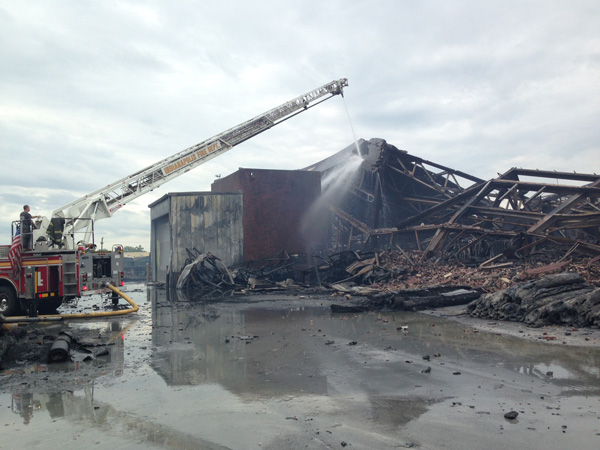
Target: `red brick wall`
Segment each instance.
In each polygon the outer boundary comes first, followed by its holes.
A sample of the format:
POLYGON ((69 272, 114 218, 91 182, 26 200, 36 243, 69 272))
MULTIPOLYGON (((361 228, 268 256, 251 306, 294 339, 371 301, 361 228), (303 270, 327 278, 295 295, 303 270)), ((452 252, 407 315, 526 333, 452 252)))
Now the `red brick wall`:
POLYGON ((212 192, 228 192, 243 191, 244 261, 268 258, 285 249, 289 253, 308 253, 307 240, 313 240, 312 247, 323 240, 324 231, 310 230, 310 222, 307 229, 303 220, 312 204, 319 198, 321 177, 319 172, 252 169, 242 169, 224 178, 215 181, 211 187, 212 192))

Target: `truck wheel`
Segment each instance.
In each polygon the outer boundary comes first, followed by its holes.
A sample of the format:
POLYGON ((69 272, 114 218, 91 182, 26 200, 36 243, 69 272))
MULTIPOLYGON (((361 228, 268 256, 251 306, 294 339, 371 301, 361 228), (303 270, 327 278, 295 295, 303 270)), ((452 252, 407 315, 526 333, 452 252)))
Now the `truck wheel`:
POLYGON ((5 286, 0 286, 0 314, 7 316, 11 316, 19 314, 21 311, 19 302, 13 289, 9 287, 5 286))
POLYGON ((37 302, 38 312, 45 315, 48 314, 55 314, 58 308, 62 305, 63 301, 63 297, 56 297, 52 298, 48 298, 41 300, 37 302))

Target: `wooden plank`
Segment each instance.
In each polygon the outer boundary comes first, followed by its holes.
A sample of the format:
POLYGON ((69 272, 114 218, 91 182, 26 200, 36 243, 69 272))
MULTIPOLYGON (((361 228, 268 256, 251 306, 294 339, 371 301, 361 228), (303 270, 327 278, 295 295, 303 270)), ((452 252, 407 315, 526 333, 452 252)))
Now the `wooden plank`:
MULTIPOLYGON (((564 202, 560 204, 535 224, 526 231, 531 234, 536 234, 548 229, 558 218, 556 215, 567 212, 571 209, 578 203, 584 200, 587 195, 586 192, 577 193, 571 196, 564 202)), ((590 189, 595 189, 600 183, 600 179, 586 187, 590 189)))

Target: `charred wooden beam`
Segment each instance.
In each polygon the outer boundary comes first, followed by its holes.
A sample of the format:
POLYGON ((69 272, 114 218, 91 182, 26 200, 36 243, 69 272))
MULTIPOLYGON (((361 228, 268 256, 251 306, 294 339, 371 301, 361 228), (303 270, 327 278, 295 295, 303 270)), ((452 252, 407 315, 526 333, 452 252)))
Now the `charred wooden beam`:
MULTIPOLYGON (((528 229, 528 233, 535 234, 547 229, 553 223, 558 219, 557 214, 566 212, 573 208, 577 204, 582 201, 587 194, 583 191, 571 196, 563 203, 553 209, 550 213, 540 220, 534 225, 528 229)), ((596 187, 600 185, 600 179, 597 179, 596 181, 587 187, 587 189, 594 189, 600 191, 596 187)))
POLYGON ((451 197, 451 195, 446 192, 442 187, 435 183, 434 184, 430 184, 414 176, 414 173, 407 171, 403 171, 395 167, 391 166, 390 165, 390 169, 404 176, 408 177, 415 182, 420 184, 425 187, 443 195, 447 197, 451 197))
POLYGON ((371 228, 365 224, 361 222, 347 213, 337 208, 330 206, 329 209, 335 215, 344 220, 362 232, 368 234, 371 232, 371 228))
POLYGON ((516 179, 512 177, 525 176, 544 178, 579 181, 596 182, 600 177, 600 175, 592 174, 584 174, 573 172, 568 172, 548 171, 533 169, 512 168, 500 177, 502 178, 509 179, 516 179))
POLYGON ((479 178, 464 172, 447 167, 409 154, 406 154, 402 156, 405 158, 410 158, 410 160, 416 163, 425 164, 455 175, 466 179, 476 183, 483 183, 485 180, 479 178))
POLYGON ((421 213, 404 220, 396 225, 399 229, 423 222, 423 220, 430 217, 439 212, 447 210, 455 206, 471 196, 475 192, 481 188, 482 184, 478 184, 470 187, 456 196, 426 210, 421 213))
MULTIPOLYGON (((448 222, 448 224, 452 224, 466 212, 469 208, 472 205, 479 201, 487 195, 488 195, 491 189, 491 182, 487 182, 479 191, 476 195, 472 196, 451 218, 448 222)), ((438 251, 442 248, 444 242, 447 236, 447 230, 441 229, 436 232, 436 234, 426 249, 425 254, 438 251)))
POLYGON ((554 193, 564 195, 577 194, 595 197, 600 197, 600 188, 596 187, 600 181, 599 179, 594 185, 581 186, 550 184, 538 182, 530 182, 496 179, 490 180, 491 186, 496 189, 504 187, 510 187, 517 183, 519 191, 525 192, 536 191, 545 186, 545 192, 554 193))

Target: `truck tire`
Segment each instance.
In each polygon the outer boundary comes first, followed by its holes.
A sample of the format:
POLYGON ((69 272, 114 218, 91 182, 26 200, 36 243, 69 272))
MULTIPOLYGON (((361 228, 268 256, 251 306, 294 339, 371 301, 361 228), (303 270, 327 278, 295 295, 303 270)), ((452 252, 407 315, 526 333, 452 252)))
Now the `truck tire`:
POLYGON ((15 291, 11 287, 5 286, 0 286, 0 314, 3 314, 5 316, 12 316, 17 315, 21 312, 19 299, 18 301, 15 291))
POLYGON ((62 305, 63 301, 63 297, 55 297, 53 298, 46 298, 37 302, 38 313, 46 315, 49 314, 55 314, 58 308, 62 305))

